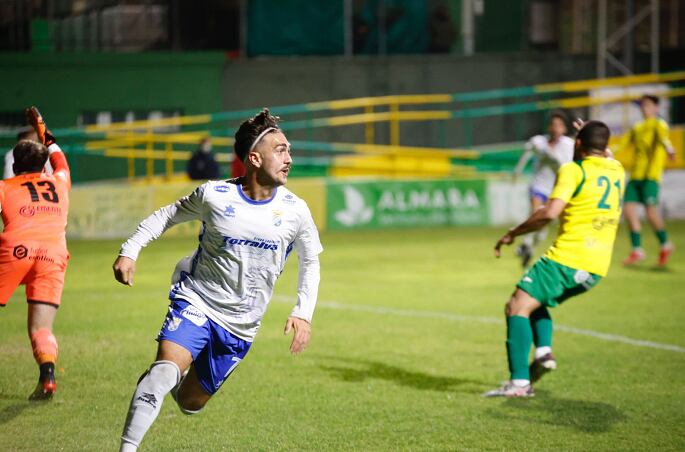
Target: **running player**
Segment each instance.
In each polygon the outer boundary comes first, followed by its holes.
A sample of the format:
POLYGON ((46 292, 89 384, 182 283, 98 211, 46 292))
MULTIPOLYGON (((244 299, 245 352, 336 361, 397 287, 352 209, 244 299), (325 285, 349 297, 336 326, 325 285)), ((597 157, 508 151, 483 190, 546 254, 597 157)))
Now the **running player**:
POLYGON ((507 352, 511 379, 497 389, 484 393, 485 397, 529 397, 535 395, 530 381, 536 381, 545 372, 556 368, 556 362, 552 354, 552 321, 547 308, 554 307, 571 297, 585 292, 595 286, 608 271, 621 211, 621 201, 625 175, 621 163, 610 158, 606 150, 610 134, 608 127, 603 122, 591 121, 581 127, 575 142, 574 161, 562 166, 549 201, 518 226, 508 231, 495 245, 495 255, 499 258, 501 246, 513 244, 515 237, 540 229, 560 216, 560 224, 556 240, 544 255, 523 276, 505 308, 507 327, 507 352), (529 369, 528 357, 534 338, 537 346, 534 360, 529 369))
POLYGON ((625 217, 628 223, 632 248, 630 255, 624 261, 624 265, 632 265, 644 260, 646 256, 641 244, 641 224, 638 211, 638 204, 644 204, 647 218, 658 239, 661 248, 658 262, 658 266, 665 266, 673 249, 664 226, 664 222, 658 210, 659 196, 659 188, 663 173, 666 156, 671 160, 675 159, 674 149, 669 137, 669 127, 665 120, 658 117, 658 110, 659 98, 651 95, 644 95, 640 101, 640 108, 644 119, 635 124, 628 134, 624 136, 619 149, 630 147, 634 148, 634 164, 625 193, 625 217))
POLYGON ((172 302, 159 336, 157 358, 141 378, 132 398, 121 441, 121 451, 135 451, 158 414, 165 395, 170 392, 184 414, 193 414, 200 411, 249 351, 271 297, 276 279, 283 270, 288 256, 293 249, 297 250, 299 261, 298 301, 285 326, 285 333, 295 332, 290 348, 291 353, 300 353, 309 342, 311 321, 317 297, 320 275, 318 255, 323 251, 317 230, 306 203, 284 187, 292 164, 290 144, 278 125, 278 119, 265 110, 243 123, 235 135, 235 153, 245 162, 246 176, 232 180, 206 182, 188 196, 160 209, 143 221, 129 240, 124 243, 113 267, 116 279, 123 284, 132 285, 136 259, 141 249, 173 225, 198 218, 203 224, 197 251, 177 264, 169 297, 172 302))
POLYGON ((0 182, 0 207, 4 229, 0 236, 0 306, 5 306, 12 294, 20 284, 25 285, 28 305, 28 329, 34 356, 40 368, 38 385, 30 396, 29 400, 49 400, 56 390, 54 370, 58 351, 58 345, 52 329, 57 310, 60 305, 65 273, 69 256, 66 245, 65 231, 69 206, 70 174, 68 164, 55 139, 47 129, 41 115, 34 106, 27 110, 27 120, 33 126, 40 141, 20 140, 13 149, 13 170, 17 176, 0 182), (43 170, 48 157, 55 172, 51 176, 43 170))
MULTIPOLYGON (((547 202, 554 186, 558 169, 563 164, 571 161, 573 157, 574 141, 567 136, 567 117, 562 111, 551 113, 548 128, 549 135, 537 135, 533 137, 526 143, 524 152, 521 156, 514 171, 514 179, 518 178, 528 162, 532 157, 536 157, 534 172, 529 187, 529 192, 531 212, 535 211, 547 202)), ((528 267, 534 253, 534 247, 541 241, 545 239, 547 232, 547 228, 543 228, 535 232, 524 236, 522 243, 517 250, 517 254, 521 259, 524 269, 528 267)))

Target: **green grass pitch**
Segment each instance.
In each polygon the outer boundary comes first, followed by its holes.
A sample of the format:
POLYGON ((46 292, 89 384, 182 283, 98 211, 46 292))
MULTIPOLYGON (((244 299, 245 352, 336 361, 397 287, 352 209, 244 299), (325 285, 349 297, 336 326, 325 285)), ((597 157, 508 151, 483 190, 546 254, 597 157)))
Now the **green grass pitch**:
MULTIPOLYGON (((551 311, 556 324, 611 335, 599 337, 566 330, 556 332, 554 346, 560 367, 536 385, 537 397, 525 400, 484 399, 479 395, 507 377, 504 338, 503 306, 521 274, 512 246, 499 261, 492 256, 492 248, 503 228, 448 228, 323 234, 322 285, 310 346, 302 356, 291 356, 282 329, 295 297, 297 270, 294 258, 288 265, 250 354, 200 415, 183 416, 169 396, 141 451, 194 450, 679 450, 685 449, 685 333, 685 222, 668 225, 678 250, 667 273, 651 269, 658 248, 651 232, 644 235, 650 262, 637 269, 625 269, 618 264, 628 251, 627 234, 620 230, 612 271, 595 289, 551 311), (624 342, 626 338, 676 346, 671 350, 624 342)), ((195 239, 162 239, 142 252, 133 289, 114 283, 111 267, 120 242, 70 242, 71 259, 63 301, 55 327, 60 346, 57 396, 48 404, 31 404, 25 401, 38 376, 25 329, 26 309, 21 289, 3 310, 0 331, 0 434, 2 450, 116 450, 129 400, 137 380, 155 356, 155 338, 166 312, 169 277, 176 261, 196 248, 195 239)))

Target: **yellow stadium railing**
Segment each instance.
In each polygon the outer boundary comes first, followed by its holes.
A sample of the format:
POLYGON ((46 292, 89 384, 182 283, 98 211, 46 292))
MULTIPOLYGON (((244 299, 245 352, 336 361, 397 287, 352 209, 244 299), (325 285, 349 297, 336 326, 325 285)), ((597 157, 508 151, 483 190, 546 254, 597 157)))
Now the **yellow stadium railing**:
MULTIPOLYGON (((282 125, 286 131, 355 126, 363 126, 364 143, 336 143, 308 141, 299 141, 294 148, 325 153, 332 156, 358 157, 362 158, 390 156, 396 161, 401 158, 409 158, 418 154, 448 162, 455 160, 473 160, 479 158, 479 153, 471 150, 471 139, 465 139, 466 150, 441 147, 408 147, 401 144, 402 124, 409 122, 462 120, 472 129, 474 119, 503 115, 514 115, 558 109, 576 109, 608 104, 626 103, 639 98, 640 94, 628 93, 600 97, 575 94, 600 88, 626 88, 649 83, 671 84, 685 81, 685 71, 660 74, 650 74, 594 80, 586 80, 453 94, 395 95, 316 102, 272 108, 273 112, 287 119, 282 125), (376 125, 380 123, 388 123, 388 143, 377 143, 376 125)), ((208 135, 214 145, 226 148, 233 145, 229 124, 235 124, 253 114, 256 110, 238 111, 89 126, 78 130, 85 138, 85 152, 99 152, 108 157, 128 159, 128 178, 136 177, 136 161, 145 160, 145 176, 152 177, 155 171, 154 161, 164 160, 164 174, 170 178, 173 172, 173 162, 187 160, 190 155, 190 148, 208 135)), ((673 86, 662 96, 674 98, 685 96, 685 87, 673 86)), ((221 162, 231 161, 232 156, 224 154, 216 154, 221 162)))

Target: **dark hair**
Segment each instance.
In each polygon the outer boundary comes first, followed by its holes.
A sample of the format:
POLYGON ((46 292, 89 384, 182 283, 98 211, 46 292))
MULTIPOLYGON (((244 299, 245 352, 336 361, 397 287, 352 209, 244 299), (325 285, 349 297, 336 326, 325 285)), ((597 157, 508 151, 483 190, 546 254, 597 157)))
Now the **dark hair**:
POLYGON ((49 154, 47 147, 40 143, 29 140, 20 140, 13 149, 14 165, 14 169, 16 174, 30 173, 35 172, 41 172, 48 158, 49 154))
POLYGON ((641 97, 640 101, 648 100, 652 102, 656 105, 659 105, 659 99, 657 96, 648 94, 646 94, 641 97))
POLYGON ((17 134, 16 139, 18 141, 26 139, 33 138, 35 134, 35 132, 33 128, 25 128, 20 130, 17 134))
POLYGON ((234 150, 239 159, 244 161, 248 153, 256 138, 263 132, 269 128, 275 128, 280 130, 278 124, 280 118, 270 114, 268 108, 264 108, 263 110, 253 117, 243 122, 235 134, 234 150))
POLYGON ((593 150, 604 151, 608 144, 610 136, 610 131, 605 123, 598 121, 588 121, 578 133, 577 137, 580 141, 580 148, 584 151, 589 151, 593 150))
POLYGON ((554 110, 556 111, 552 111, 549 115, 549 122, 550 122, 554 119, 560 119, 566 126, 568 129, 568 117, 564 111, 560 110, 554 110))

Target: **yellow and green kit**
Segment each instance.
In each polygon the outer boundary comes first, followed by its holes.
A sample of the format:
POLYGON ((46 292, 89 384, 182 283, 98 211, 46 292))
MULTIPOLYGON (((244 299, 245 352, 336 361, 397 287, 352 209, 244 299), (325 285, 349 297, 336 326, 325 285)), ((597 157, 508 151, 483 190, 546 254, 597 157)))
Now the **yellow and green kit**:
POLYGON ((625 184, 625 172, 622 165, 617 160, 592 156, 565 164, 559 170, 556 185, 550 197, 565 201, 566 205, 561 216, 557 238, 545 254, 523 277, 517 286, 544 305, 551 307, 567 298, 590 289, 607 273, 611 259, 622 207, 622 197, 625 184))
POLYGON ((626 187, 625 202, 634 202, 646 205, 658 205, 659 189, 662 178, 668 150, 673 148, 669 135, 669 127, 664 119, 656 117, 641 120, 633 126, 629 133, 624 136, 620 145, 620 150, 632 147, 634 154, 634 164, 630 176, 630 181, 626 187))

